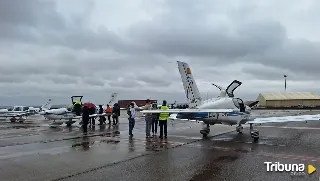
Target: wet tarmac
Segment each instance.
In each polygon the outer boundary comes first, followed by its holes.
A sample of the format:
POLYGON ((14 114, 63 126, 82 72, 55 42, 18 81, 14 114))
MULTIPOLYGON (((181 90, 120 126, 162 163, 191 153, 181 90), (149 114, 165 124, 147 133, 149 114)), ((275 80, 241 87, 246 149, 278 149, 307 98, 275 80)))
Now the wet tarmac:
MULTIPOLYGON (((132 140, 128 135, 128 120, 123 116, 118 126, 102 126, 96 125, 94 129, 90 128, 87 136, 83 136, 81 130, 77 124, 71 127, 50 128, 47 122, 39 119, 31 120, 26 123, 20 123, 0 122, 0 170, 1 180, 75 180, 149 180, 234 180, 309 180, 318 181, 320 166, 320 122, 285 123, 267 124, 255 127, 261 131, 259 143, 253 143, 249 133, 249 129, 245 127, 243 135, 235 132, 235 127, 230 126, 216 125, 211 127, 210 137, 204 139, 199 133, 201 123, 181 121, 168 122, 168 139, 161 141, 158 137, 145 139, 145 124, 143 119, 137 119, 132 140), (308 175, 306 170, 303 176, 292 175, 297 173, 267 172, 266 161, 284 163, 311 164, 318 169, 314 174, 308 175)), ((267 111, 259 110, 254 113, 267 116, 311 114, 307 111, 275 111, 271 114, 267 111)))

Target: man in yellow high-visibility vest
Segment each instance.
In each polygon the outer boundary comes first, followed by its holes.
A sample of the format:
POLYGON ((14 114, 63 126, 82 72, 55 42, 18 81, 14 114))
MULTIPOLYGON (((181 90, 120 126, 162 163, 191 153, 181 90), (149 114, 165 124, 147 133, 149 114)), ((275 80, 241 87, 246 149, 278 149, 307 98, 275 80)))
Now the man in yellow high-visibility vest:
MULTIPOLYGON (((164 138, 167 138, 167 121, 169 117, 170 114, 166 112, 161 112, 159 116, 159 122, 160 130, 160 134, 159 138, 162 139, 163 139, 163 135, 164 133, 164 138)), ((170 108, 167 105, 167 104, 166 100, 164 100, 162 105, 160 109, 161 110, 167 110, 170 108)))

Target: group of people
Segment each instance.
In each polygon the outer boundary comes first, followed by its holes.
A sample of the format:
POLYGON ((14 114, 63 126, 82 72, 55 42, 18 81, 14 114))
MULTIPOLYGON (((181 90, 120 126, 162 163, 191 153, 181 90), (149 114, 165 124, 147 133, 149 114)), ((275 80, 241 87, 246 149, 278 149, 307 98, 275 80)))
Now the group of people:
MULTIPOLYGON (((161 112, 163 113, 146 113, 145 115, 146 129, 146 138, 154 137, 157 133, 158 124, 159 122, 160 129, 160 133, 159 137, 160 139, 167 138, 167 121, 169 117, 169 113, 161 112), (151 134, 151 130, 152 132, 152 137, 151 134)), ((134 106, 134 103, 132 103, 128 106, 127 113, 129 117, 129 134, 131 137, 133 136, 132 131, 134 127, 135 123, 135 119, 136 113, 134 106)), ((154 110, 158 109, 157 104, 155 103, 151 104, 150 100, 148 99, 147 98, 146 105, 142 107, 145 110, 154 110)), ((166 101, 164 99, 162 106, 159 108, 162 110, 168 110, 169 108, 166 101)))
MULTIPOLYGON (((169 117, 169 113, 162 112, 160 113, 149 113, 145 114, 146 130, 146 138, 148 138, 156 136, 158 131, 158 124, 160 128, 160 132, 159 139, 167 138, 167 121, 169 117), (152 136, 151 134, 152 131, 152 136)), ((95 117, 91 117, 89 116, 96 113, 96 108, 92 107, 83 106, 79 108, 78 103, 73 106, 77 108, 75 110, 76 114, 80 114, 80 108, 82 113, 82 123, 83 131, 86 135, 87 131, 88 125, 94 127, 95 125, 95 117)), ((99 105, 99 109, 98 113, 100 114, 107 113, 109 123, 107 124, 111 125, 111 115, 113 120, 113 125, 117 125, 119 122, 120 111, 120 107, 118 103, 115 103, 112 109, 108 104, 106 110, 103 109, 102 105, 99 105)), ((133 135, 132 132, 134 128, 135 124, 136 111, 133 102, 128 107, 127 111, 129 123, 129 134, 132 138, 133 135)), ((145 106, 143 106, 143 110, 157 110, 158 108, 156 103, 151 104, 151 101, 148 99, 145 106)), ((164 99, 162 106, 159 108, 162 110, 168 110, 167 102, 164 99)), ((105 116, 100 116, 99 125, 106 124, 106 120, 105 116)))
MULTIPOLYGON (((99 108, 98 113, 100 114, 107 113, 108 121, 110 122, 107 124, 111 125, 111 115, 113 120, 113 125, 117 125, 119 122, 120 111, 120 107, 118 103, 115 103, 112 109, 108 104, 105 110, 103 109, 102 105, 99 105, 99 108)), ((87 131, 88 125, 94 127, 95 127, 95 117, 91 117, 89 116, 96 113, 96 108, 92 107, 83 106, 82 109, 82 122, 83 132, 86 133, 87 133, 87 131)), ((97 125, 101 125, 106 124, 106 120, 105 116, 100 116, 99 121, 100 123, 97 125)))

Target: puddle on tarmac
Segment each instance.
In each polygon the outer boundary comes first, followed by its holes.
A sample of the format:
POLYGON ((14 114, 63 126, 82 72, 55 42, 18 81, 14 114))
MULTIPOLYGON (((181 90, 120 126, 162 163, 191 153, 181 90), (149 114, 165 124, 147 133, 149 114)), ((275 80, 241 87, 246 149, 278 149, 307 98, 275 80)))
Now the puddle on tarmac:
POLYGON ((120 140, 100 140, 100 143, 105 143, 116 144, 120 142, 120 140))

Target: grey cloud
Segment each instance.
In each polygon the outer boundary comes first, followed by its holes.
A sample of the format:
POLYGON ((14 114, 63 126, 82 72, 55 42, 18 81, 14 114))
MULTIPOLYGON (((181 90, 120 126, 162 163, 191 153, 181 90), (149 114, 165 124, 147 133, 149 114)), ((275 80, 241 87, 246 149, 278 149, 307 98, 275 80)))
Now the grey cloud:
MULTIPOLYGON (((157 10, 148 10, 148 18, 139 21, 133 16, 137 12, 127 12, 121 15, 121 19, 128 19, 128 26, 119 27, 106 19, 101 18, 110 7, 113 11, 120 11, 109 2, 102 12, 97 12, 100 17, 93 16, 97 10, 93 3, 89 1, 78 3, 74 1, 45 1, 19 2, 13 0, 0 2, 0 79, 1 95, 0 102, 42 102, 50 97, 61 103, 69 102, 71 95, 77 94, 84 95, 86 99, 92 101, 107 101, 110 92, 119 92, 119 99, 143 99, 148 97, 158 99, 176 100, 185 103, 185 95, 175 61, 188 61, 203 98, 209 92, 210 96, 219 95, 217 89, 211 85, 212 82, 226 87, 235 78, 244 83, 237 91, 237 95, 254 100, 259 92, 283 90, 283 74, 288 74, 288 83, 291 91, 308 90, 317 90, 319 83, 316 79, 318 72, 319 43, 307 36, 312 30, 306 21, 302 29, 298 18, 301 14, 294 12, 293 2, 279 3, 271 0, 262 4, 254 0, 250 0, 239 4, 234 2, 205 0, 200 3, 190 0, 171 0, 155 2, 145 2, 149 8, 157 6, 157 10), (291 37, 302 32, 303 41, 291 37), (289 20, 287 16, 296 17, 289 20), (280 5, 275 8, 274 3, 280 5), (312 79, 312 83, 306 81, 312 79)), ((315 6, 310 9, 311 14, 315 17, 316 12, 315 6)), ((304 19, 311 16, 305 14, 304 19)), ((141 11, 145 12, 141 6, 141 11)))

